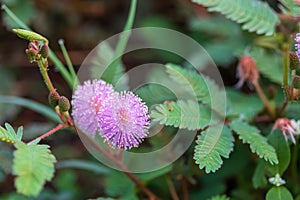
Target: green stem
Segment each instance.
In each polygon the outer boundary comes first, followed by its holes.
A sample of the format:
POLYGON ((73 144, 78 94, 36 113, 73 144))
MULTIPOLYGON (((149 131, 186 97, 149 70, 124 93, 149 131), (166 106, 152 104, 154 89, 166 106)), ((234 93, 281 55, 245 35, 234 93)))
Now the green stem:
POLYGON ((121 66, 122 73, 124 70, 122 64, 121 58, 123 53, 125 49, 130 36, 135 16, 136 9, 137 5, 137 0, 132 0, 131 2, 130 9, 127 20, 122 33, 120 34, 119 35, 119 39, 114 52, 114 59, 112 63, 107 67, 104 73, 103 75, 102 73, 102 78, 107 81, 114 84, 117 80, 114 79, 119 78, 121 77, 116 77, 115 70, 119 67, 121 66))
POLYGON ((61 38, 58 42, 60 46, 62 52, 67 65, 73 80, 75 82, 77 78, 76 71, 75 73, 74 67, 72 63, 68 53, 64 44, 64 40, 62 39, 61 38))
MULTIPOLYGON (((61 62, 56 56, 50 48, 49 51, 49 57, 53 63, 59 70, 61 74, 72 89, 73 85, 73 83, 72 78, 68 71, 66 70, 64 66, 61 62)), ((22 22, 22 20, 15 15, 4 3, 1 8, 2 8, 6 13, 17 25, 26 30, 28 30, 32 31, 26 24, 22 22)))
POLYGON ((130 31, 132 28, 135 16, 136 9, 137 5, 137 0, 132 0, 131 3, 129 14, 127 20, 127 21, 123 30, 122 34, 120 34, 120 38, 117 45, 115 52, 115 57, 118 57, 118 60, 122 59, 120 57, 124 51, 130 35, 131 33, 131 31, 130 31))
POLYGON ((30 30, 30 28, 22 21, 8 8, 4 3, 1 7, 1 9, 5 11, 8 16, 17 24, 22 28, 28 30, 30 30))
POLYGON ((51 81, 47 71, 47 61, 44 59, 39 59, 37 62, 38 65, 40 69, 41 73, 42 76, 48 89, 50 92, 54 92, 55 90, 55 89, 51 81))
POLYGON ((288 45, 285 45, 283 51, 283 64, 284 68, 283 77, 283 88, 287 99, 288 97, 289 99, 288 85, 289 69, 289 64, 290 66, 289 59, 289 50, 287 46, 288 45))

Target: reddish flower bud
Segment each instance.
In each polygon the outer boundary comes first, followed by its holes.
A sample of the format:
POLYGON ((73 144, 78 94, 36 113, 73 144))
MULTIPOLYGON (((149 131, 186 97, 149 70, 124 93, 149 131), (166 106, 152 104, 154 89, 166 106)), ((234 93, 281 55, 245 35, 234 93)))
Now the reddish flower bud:
POLYGON ((237 68, 237 75, 239 79, 239 83, 238 81, 237 86, 239 89, 246 81, 254 85, 255 84, 257 83, 259 78, 259 73, 256 64, 255 60, 248 56, 243 56, 240 60, 240 61, 237 68))
POLYGON ((61 111, 64 112, 68 111, 70 108, 70 103, 68 99, 64 96, 61 96, 59 99, 58 104, 61 111))
POLYGON ((28 44, 28 49, 32 49, 33 50, 38 51, 40 47, 40 42, 38 41, 33 40, 35 41, 30 41, 28 44))
POLYGON ((296 53, 295 52, 291 52, 289 53, 290 63, 290 69, 292 70, 296 70, 298 68, 300 64, 299 59, 296 53))
POLYGON ((37 52, 35 50, 31 49, 26 49, 25 52, 27 55, 29 62, 31 63, 35 61, 36 61, 37 52))
POLYGON ((49 48, 47 44, 44 44, 41 48, 40 53, 43 58, 48 58, 49 54, 49 48))
POLYGON ((300 76, 295 76, 293 79, 293 87, 296 89, 300 89, 300 76))

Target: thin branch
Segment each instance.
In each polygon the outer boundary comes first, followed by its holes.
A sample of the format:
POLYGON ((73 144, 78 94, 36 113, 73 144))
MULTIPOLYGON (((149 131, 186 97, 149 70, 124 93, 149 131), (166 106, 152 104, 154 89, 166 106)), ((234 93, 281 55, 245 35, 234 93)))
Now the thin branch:
POLYGON ((35 139, 29 142, 28 143, 28 144, 34 141, 35 140, 40 139, 40 140, 45 138, 51 135, 64 128, 68 127, 68 125, 64 124, 59 124, 59 125, 49 131, 35 139))
POLYGON ((185 200, 189 200, 188 184, 188 183, 185 177, 183 175, 181 178, 182 192, 182 199, 185 200))
POLYGON ((165 176, 166 180, 166 181, 168 185, 171 195, 173 200, 179 200, 179 198, 175 188, 172 181, 168 175, 165 176))
POLYGON ((273 118, 275 117, 275 112, 274 110, 270 105, 269 101, 265 95, 259 83, 260 82, 253 82, 253 84, 259 97, 263 103, 267 110, 270 116, 273 118))

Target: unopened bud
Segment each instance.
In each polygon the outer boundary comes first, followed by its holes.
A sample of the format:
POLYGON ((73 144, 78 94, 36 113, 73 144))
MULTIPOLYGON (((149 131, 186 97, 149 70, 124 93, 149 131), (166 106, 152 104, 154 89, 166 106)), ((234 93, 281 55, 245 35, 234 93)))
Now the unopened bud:
POLYGON ((256 63, 254 59, 248 56, 243 56, 240 60, 240 61, 237 68, 237 75, 239 79, 239 83, 238 81, 237 86, 239 88, 247 81, 252 84, 255 85, 258 81, 259 77, 259 73, 257 68, 256 63))
POLYGON ((290 69, 292 70, 296 70, 299 66, 300 64, 299 59, 296 53, 295 52, 291 52, 289 53, 290 65, 290 69))
POLYGON ((61 96, 59 99, 59 100, 58 104, 61 111, 64 112, 68 111, 70 108, 70 103, 68 99, 64 96, 61 96))
POLYGON ((295 76, 293 79, 293 87, 296 89, 300 89, 300 76, 295 76))
POLYGON ((36 52, 34 50, 30 49, 26 49, 25 51, 27 55, 29 62, 31 63, 35 61, 36 61, 36 52))
POLYGON ((43 58, 48 58, 49 54, 49 48, 47 44, 44 44, 41 48, 40 53, 43 58))
POLYGON ((28 49, 32 49, 36 51, 38 51, 40 46, 40 42, 35 40, 34 41, 30 41, 28 44, 28 49))
POLYGON ((58 104, 59 98, 60 100, 60 95, 55 91, 52 92, 51 91, 48 97, 48 101, 50 106, 52 107, 56 107, 58 104))
POLYGON ((21 38, 31 41, 35 40, 42 41, 47 44, 48 44, 48 40, 46 38, 39 34, 32 31, 30 31, 22 29, 13 29, 14 34, 15 33, 21 38))

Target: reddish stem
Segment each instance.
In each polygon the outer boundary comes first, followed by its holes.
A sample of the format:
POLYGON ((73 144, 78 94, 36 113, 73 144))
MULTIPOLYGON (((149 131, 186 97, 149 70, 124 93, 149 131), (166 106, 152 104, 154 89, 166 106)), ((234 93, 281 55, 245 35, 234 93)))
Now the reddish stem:
POLYGON ((42 135, 35 139, 35 140, 38 139, 43 139, 53 134, 59 130, 65 128, 69 126, 65 124, 60 124, 51 130, 42 135))

